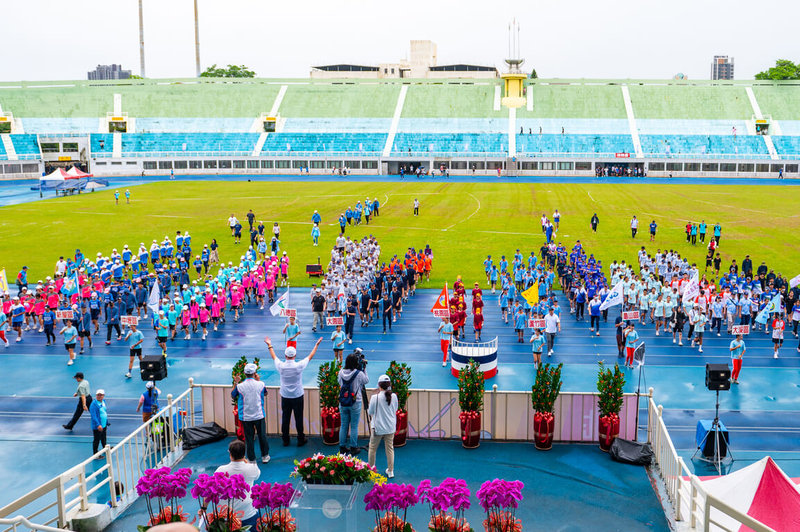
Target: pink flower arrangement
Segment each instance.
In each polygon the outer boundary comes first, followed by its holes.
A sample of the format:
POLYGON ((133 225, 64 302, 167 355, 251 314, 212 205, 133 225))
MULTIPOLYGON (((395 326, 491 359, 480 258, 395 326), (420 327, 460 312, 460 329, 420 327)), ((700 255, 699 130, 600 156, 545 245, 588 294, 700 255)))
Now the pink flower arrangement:
POLYGON ((279 484, 262 483, 253 486, 251 490, 253 505, 259 512, 259 519, 254 532, 294 532, 297 526, 288 509, 295 492, 291 483, 279 484), (260 514, 262 509, 266 509, 265 515, 260 514))
POLYGON ((515 511, 523 497, 521 492, 525 485, 520 481, 508 481, 500 479, 484 482, 476 493, 481 506, 487 514, 487 518, 484 522, 484 527, 487 532, 515 532, 522 529, 520 520, 515 518, 515 511))
POLYGON ((146 496, 146 502, 150 518, 146 527, 139 526, 139 530, 146 530, 150 527, 160 524, 174 522, 185 522, 188 518, 187 514, 183 512, 182 507, 178 504, 178 500, 186 496, 188 483, 191 477, 191 470, 187 468, 179 469, 173 473, 168 466, 156 469, 147 469, 137 483, 136 491, 139 496, 146 496), (155 509, 151 500, 156 499, 157 505, 155 509))
POLYGON ((471 493, 465 481, 461 479, 447 478, 437 486, 432 486, 430 480, 423 480, 417 488, 417 493, 420 501, 428 501, 431 519, 428 525, 429 530, 436 532, 465 532, 471 530, 464 516, 465 512, 470 506, 470 497, 471 493), (452 508, 453 514, 447 512, 452 508))
POLYGON ((372 532, 413 532, 413 528, 406 521, 407 509, 417 504, 419 499, 412 484, 395 484, 385 483, 375 485, 365 496, 366 510, 374 510, 376 515, 376 527, 372 532), (398 516, 402 509, 402 519, 398 516))
POLYGON ((302 478, 306 483, 315 484, 351 485, 355 483, 364 483, 368 482, 381 483, 386 479, 379 475, 375 467, 348 454, 339 454, 328 456, 318 453, 299 461, 295 460, 295 469, 290 476, 302 478))
POLYGON ((203 517, 209 532, 235 531, 241 529, 241 519, 243 512, 232 511, 231 504, 233 500, 241 500, 246 498, 251 489, 242 475, 232 475, 222 472, 217 472, 212 475, 200 474, 196 480, 191 490, 191 494, 193 498, 200 500, 200 513, 203 517), (206 508, 211 504, 213 511, 209 513, 206 508), (219 505, 224 499, 228 503, 224 505, 219 505))

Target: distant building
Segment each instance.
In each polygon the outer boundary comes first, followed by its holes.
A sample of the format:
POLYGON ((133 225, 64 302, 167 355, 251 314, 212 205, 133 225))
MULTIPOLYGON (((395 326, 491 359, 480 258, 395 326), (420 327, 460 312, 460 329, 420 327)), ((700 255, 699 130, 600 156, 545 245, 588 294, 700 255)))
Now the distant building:
POLYGON ((410 60, 402 60, 398 62, 382 63, 375 66, 347 64, 340 64, 317 66, 311 68, 310 77, 323 79, 340 78, 375 79, 388 79, 411 78, 419 79, 432 78, 495 78, 499 75, 497 69, 492 66, 471 65, 465 64, 437 65, 437 45, 429 40, 412 40, 410 44, 410 60))
POLYGON ((122 69, 121 65, 115 64, 110 65, 97 65, 97 68, 93 71, 88 72, 88 80, 104 80, 125 79, 129 79, 131 76, 131 71, 122 69))
POLYGON ((727 56, 714 56, 711 68, 711 80, 734 80, 734 59, 727 56))

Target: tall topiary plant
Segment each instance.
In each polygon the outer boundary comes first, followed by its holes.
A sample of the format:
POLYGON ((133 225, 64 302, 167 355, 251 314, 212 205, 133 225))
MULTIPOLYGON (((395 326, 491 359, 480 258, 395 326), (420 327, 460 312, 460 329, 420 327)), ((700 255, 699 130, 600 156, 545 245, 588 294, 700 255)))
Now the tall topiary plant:
POLYGON ((407 401, 411 393, 409 389, 412 382, 411 375, 411 368, 405 363, 398 363, 395 361, 391 361, 389 367, 385 374, 390 378, 392 390, 397 396, 398 400, 398 410, 402 412, 406 412, 407 401))
POLYGON ((533 410, 539 413, 552 413, 554 409, 554 404, 560 392, 562 383, 561 378, 561 374, 563 363, 553 367, 549 364, 543 364, 538 367, 535 383, 532 387, 532 393, 531 398, 533 410))
POLYGON ((473 360, 470 360, 468 365, 459 371, 458 381, 459 393, 459 405, 462 412, 477 412, 482 411, 484 395, 484 376, 479 364, 473 360))

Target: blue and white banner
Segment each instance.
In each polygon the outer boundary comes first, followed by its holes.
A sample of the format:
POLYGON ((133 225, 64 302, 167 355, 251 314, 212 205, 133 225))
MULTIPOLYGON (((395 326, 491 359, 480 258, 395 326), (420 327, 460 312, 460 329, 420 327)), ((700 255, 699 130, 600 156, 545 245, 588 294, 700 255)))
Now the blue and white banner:
POLYGON ((600 307, 600 312, 609 308, 623 303, 623 285, 625 284, 621 280, 608 294, 604 301, 602 303, 600 307))
POLYGON ((761 324, 766 324, 769 318, 770 314, 782 311, 781 310, 781 295, 777 293, 773 298, 758 314, 755 321, 761 324))

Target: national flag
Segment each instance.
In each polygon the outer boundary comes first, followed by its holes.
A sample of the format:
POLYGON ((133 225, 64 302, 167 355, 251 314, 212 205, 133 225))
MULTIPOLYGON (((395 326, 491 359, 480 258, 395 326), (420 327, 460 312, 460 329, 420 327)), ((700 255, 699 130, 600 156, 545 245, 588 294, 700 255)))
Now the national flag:
POLYGON ((160 303, 160 293, 159 284, 156 280, 153 285, 148 299, 147 306, 151 311, 155 317, 157 317, 160 303))
POLYGON ((0 294, 4 294, 9 292, 9 287, 6 272, 4 268, 3 270, 0 270, 0 294))
POLYGON ((288 288, 274 303, 270 308, 270 312, 273 317, 280 314, 282 310, 288 308, 288 288))
POLYGON ((781 294, 776 294, 770 302, 760 311, 756 317, 756 322, 763 324, 766 324, 768 320, 770 314, 780 312, 781 308, 781 294))
POLYGON ((684 304, 689 303, 693 303, 699 295, 700 290, 698 273, 696 271, 694 275, 686 286, 682 297, 682 301, 684 304))
POLYGON ((79 289, 79 281, 78 276, 76 271, 74 274, 67 277, 64 280, 61 290, 62 293, 68 296, 78 293, 79 289))
POLYGON ((437 298, 431 310, 434 316, 440 317, 443 315, 449 315, 449 299, 447 287, 447 283, 446 283, 440 294, 437 298))
POLYGON ((790 288, 794 288, 799 285, 800 285, 800 274, 789 280, 789 282, 790 288))
POLYGON ((538 303, 539 299, 538 288, 538 282, 536 282, 531 285, 531 287, 521 293, 521 294, 525 299, 528 303, 528 304, 532 306, 538 303))
POLYGON ((600 311, 603 311, 609 308, 623 303, 624 285, 624 281, 619 281, 615 287, 608 293, 605 299, 601 304, 600 311))

